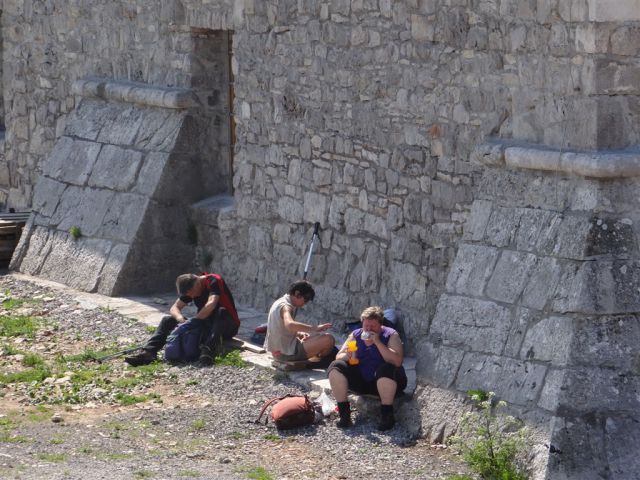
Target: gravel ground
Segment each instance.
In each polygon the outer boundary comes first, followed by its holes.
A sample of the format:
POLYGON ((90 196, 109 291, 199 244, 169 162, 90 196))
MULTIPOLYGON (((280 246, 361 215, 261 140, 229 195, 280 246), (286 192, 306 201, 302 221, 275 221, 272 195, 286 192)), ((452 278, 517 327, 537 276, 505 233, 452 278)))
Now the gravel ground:
POLYGON ((334 419, 295 431, 279 432, 272 425, 254 424, 264 400, 290 393, 307 393, 304 388, 272 370, 250 365, 244 367, 221 365, 200 369, 189 366, 172 366, 160 362, 138 370, 127 366, 120 358, 99 364, 93 357, 142 342, 150 333, 145 325, 103 309, 84 310, 69 296, 5 275, 0 278, 0 292, 4 292, 0 306, 0 478, 5 479, 208 479, 347 479, 363 477, 370 479, 435 479, 466 471, 452 452, 413 438, 399 426, 387 433, 376 432, 374 419, 358 420, 355 427, 344 432, 334 427, 334 419), (8 319, 18 317, 35 321, 34 333, 11 331, 8 319), (13 376, 26 372, 45 371, 40 377, 19 381, 13 376))

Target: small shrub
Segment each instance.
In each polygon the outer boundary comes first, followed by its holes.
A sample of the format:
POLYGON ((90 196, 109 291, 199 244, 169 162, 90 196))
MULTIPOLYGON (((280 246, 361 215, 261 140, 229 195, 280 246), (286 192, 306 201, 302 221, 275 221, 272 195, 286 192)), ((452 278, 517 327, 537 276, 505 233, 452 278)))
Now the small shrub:
POLYGON ((80 227, 76 226, 72 226, 69 230, 69 234, 73 237, 74 240, 78 240, 82 235, 82 233, 80 227))
POLYGON ((52 374, 50 372, 46 367, 39 366, 41 367, 33 368, 24 371, 7 374, 0 374, 0 384, 22 383, 41 382, 52 374))
POLYGON ((44 366, 44 361, 41 356, 35 353, 27 353, 24 358, 22 363, 26 366, 31 367, 40 367, 44 366))
POLYGON ((41 453, 37 455, 39 459, 52 462, 61 462, 65 460, 65 456, 61 454, 53 454, 41 453))
MULTIPOLYGON (((496 401, 494 392, 471 391, 471 398, 475 404, 476 410, 465 415, 461 423, 461 435, 454 436, 450 440, 451 444, 458 448, 468 466, 484 480, 527 480, 528 476, 521 462, 521 458, 528 446, 525 428, 520 426, 514 417, 509 416, 505 417, 495 415, 497 410, 506 406, 506 401, 496 401)), ((457 480, 467 480, 468 476, 463 475, 455 477, 449 477, 457 480)))
POLYGON ((247 470, 246 473, 248 479, 253 480, 273 480, 274 477, 265 469, 262 467, 255 467, 247 470))
POLYGON ((191 427, 192 429, 197 431, 202 430, 204 429, 206 425, 206 421, 203 419, 197 419, 193 421, 192 420, 191 427))

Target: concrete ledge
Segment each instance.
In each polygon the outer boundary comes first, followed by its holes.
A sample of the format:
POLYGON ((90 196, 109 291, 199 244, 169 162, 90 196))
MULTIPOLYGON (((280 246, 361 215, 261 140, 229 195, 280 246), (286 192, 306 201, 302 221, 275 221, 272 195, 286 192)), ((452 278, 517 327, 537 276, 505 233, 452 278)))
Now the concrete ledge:
POLYGON ((584 177, 600 179, 626 178, 640 176, 640 150, 630 150, 587 152, 567 151, 547 148, 543 146, 517 145, 505 142, 491 142, 477 146, 472 154, 472 160, 485 165, 548 171, 578 175, 584 177))
POLYGON ((88 78, 75 81, 72 86, 72 92, 76 95, 87 97, 92 97, 115 101, 172 109, 183 109, 197 106, 198 102, 194 94, 190 89, 163 87, 128 81, 94 78, 88 78))

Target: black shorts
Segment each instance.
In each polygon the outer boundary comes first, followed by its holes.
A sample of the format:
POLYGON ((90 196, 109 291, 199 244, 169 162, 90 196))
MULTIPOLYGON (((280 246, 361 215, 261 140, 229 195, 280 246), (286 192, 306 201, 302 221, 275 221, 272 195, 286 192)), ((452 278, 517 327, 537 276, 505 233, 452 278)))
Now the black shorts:
POLYGON ((376 381, 381 378, 389 378, 397 383, 396 397, 402 394, 407 385, 407 377, 403 366, 397 367, 390 363, 384 363, 380 365, 376 371, 374 380, 368 381, 363 378, 358 367, 349 365, 344 360, 336 360, 327 369, 328 374, 331 370, 336 369, 342 373, 347 379, 349 390, 361 394, 370 394, 379 396, 377 388, 376 381))

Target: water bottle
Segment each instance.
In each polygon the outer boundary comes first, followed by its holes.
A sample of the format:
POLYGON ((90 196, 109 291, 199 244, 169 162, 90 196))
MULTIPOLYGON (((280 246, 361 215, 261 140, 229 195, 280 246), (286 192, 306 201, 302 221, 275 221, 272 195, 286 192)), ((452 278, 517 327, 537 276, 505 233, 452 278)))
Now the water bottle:
POLYGON ((357 365, 359 364, 359 360, 357 357, 357 344, 356 340, 351 340, 347 342, 348 361, 349 365, 357 365))

